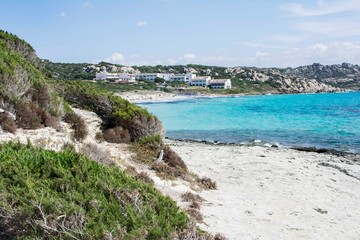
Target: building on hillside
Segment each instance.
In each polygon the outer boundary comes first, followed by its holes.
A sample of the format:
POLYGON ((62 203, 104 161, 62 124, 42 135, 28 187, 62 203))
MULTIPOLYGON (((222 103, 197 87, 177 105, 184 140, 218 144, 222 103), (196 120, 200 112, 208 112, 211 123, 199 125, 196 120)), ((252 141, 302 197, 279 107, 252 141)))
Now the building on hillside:
POLYGON ((229 79, 213 79, 215 80, 210 80, 208 84, 209 88, 212 89, 231 89, 231 80, 229 79))
POLYGON ((113 73, 103 72, 105 71, 97 73, 96 74, 96 80, 105 80, 122 81, 133 81, 136 79, 131 74, 123 73, 113 73))
POLYGON ((134 76, 136 80, 141 80, 154 82, 156 78, 164 78, 165 76, 165 74, 157 73, 141 73, 139 74, 135 74, 134 76))
POLYGON ((185 82, 185 83, 189 82, 192 78, 196 77, 196 75, 191 73, 187 73, 189 74, 174 74, 170 75, 168 81, 174 81, 185 82))
POLYGON ((211 77, 209 76, 196 76, 198 77, 194 77, 189 81, 189 85, 192 86, 201 86, 206 87, 211 79, 211 77))

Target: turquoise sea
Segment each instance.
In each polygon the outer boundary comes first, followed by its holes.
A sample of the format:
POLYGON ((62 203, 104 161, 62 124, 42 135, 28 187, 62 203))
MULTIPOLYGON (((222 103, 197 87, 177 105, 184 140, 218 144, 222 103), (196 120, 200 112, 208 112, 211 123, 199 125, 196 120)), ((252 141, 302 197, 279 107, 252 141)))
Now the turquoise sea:
POLYGON ((360 153, 360 92, 344 93, 300 94, 276 95, 266 95, 231 97, 192 99, 183 101, 162 103, 151 103, 139 104, 160 118, 165 127, 167 137, 174 139, 187 139, 249 144, 255 143, 260 144, 268 143, 288 147, 292 146, 326 148, 349 152, 360 153))

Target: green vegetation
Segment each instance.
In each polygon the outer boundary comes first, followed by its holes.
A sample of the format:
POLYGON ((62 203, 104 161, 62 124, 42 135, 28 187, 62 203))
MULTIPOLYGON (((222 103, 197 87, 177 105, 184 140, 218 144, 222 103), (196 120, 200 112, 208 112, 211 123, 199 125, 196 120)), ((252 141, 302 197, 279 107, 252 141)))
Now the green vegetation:
MULTIPOLYGON (((85 144, 79 150, 83 155, 73 152, 74 146, 70 141, 60 153, 49 151, 14 143, 0 145, 0 239, 155 239, 194 239, 214 239, 200 231, 176 205, 173 201, 157 192, 151 184, 151 180, 146 173, 140 173, 133 178, 128 176, 114 166, 107 152, 94 144, 85 144)), ((95 112, 101 117, 104 123, 104 133, 96 134, 100 138, 116 142, 143 141, 144 150, 153 139, 157 139, 163 147, 163 128, 160 121, 146 110, 115 95, 93 83, 77 81, 52 80, 48 78, 51 74, 41 67, 41 62, 29 44, 13 35, 0 31, 0 108, 6 110, 0 114, 0 125, 3 130, 13 132, 19 127, 26 129, 35 129, 47 126, 60 129, 59 122, 61 118, 71 124, 75 130, 73 138, 80 140, 87 136, 87 128, 84 121, 73 112, 69 104, 95 112)), ((186 165, 170 148, 164 146, 164 162, 161 168, 174 169, 182 173, 187 172, 186 165)))
POLYGON ((44 59, 45 69, 51 73, 52 78, 62 80, 91 80, 95 78, 95 70, 91 69, 86 69, 89 64, 85 63, 54 63, 50 61, 44 59))
POLYGON ((233 78, 232 81, 232 87, 234 87, 230 90, 226 90, 230 93, 232 92, 239 93, 274 93, 278 92, 277 88, 270 82, 256 82, 237 78, 233 78))
POLYGON ((34 239, 38 237, 52 239, 69 239, 73 238, 90 239, 105 239, 107 234, 120 239, 158 239, 169 238, 171 234, 178 233, 187 227, 189 220, 173 201, 163 196, 152 187, 127 176, 117 168, 101 165, 69 150, 58 153, 18 144, 12 143, 0 146, 0 238, 9 238, 34 239))
POLYGON ((57 81, 56 83, 58 91, 69 103, 75 106, 95 112, 103 120, 105 129, 112 128, 119 126, 129 131, 132 141, 148 136, 159 134, 163 134, 163 128, 160 121, 146 110, 142 108, 108 92, 99 87, 95 84, 82 81, 57 81))
POLYGON ((56 127, 58 119, 63 115, 63 102, 48 84, 43 73, 39 65, 40 62, 31 46, 14 35, 0 31, 0 97, 0 107, 13 114, 18 115, 16 124, 20 127, 32 129, 47 126, 56 127))

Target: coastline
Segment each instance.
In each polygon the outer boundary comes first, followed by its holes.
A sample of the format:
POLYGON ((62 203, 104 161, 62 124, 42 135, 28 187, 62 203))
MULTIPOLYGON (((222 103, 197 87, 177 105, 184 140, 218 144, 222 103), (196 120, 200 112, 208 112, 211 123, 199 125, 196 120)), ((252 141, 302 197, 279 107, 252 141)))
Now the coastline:
POLYGON ((135 91, 118 92, 114 94, 119 96, 133 103, 138 104, 146 104, 166 102, 173 102, 184 101, 194 99, 218 98, 222 97, 226 98, 227 97, 240 97, 249 96, 270 95, 296 94, 314 94, 335 93, 333 94, 346 92, 348 91, 330 92, 319 92, 297 93, 250 93, 228 94, 218 94, 214 93, 210 94, 191 94, 169 93, 161 91, 145 90, 139 90, 135 91))
POLYGON ((190 171, 202 176, 208 176, 217 182, 218 189, 199 193, 207 201, 202 204, 201 212, 204 216, 204 223, 199 225, 205 230, 224 233, 230 239, 356 239, 360 234, 360 222, 356 219, 360 219, 360 162, 347 157, 324 153, 300 151, 294 149, 257 146, 249 146, 222 144, 214 144, 199 142, 170 140, 165 140, 182 158, 186 163, 190 171))
POLYGON ((251 96, 257 94, 229 94, 225 95, 221 94, 184 94, 168 93, 160 91, 151 91, 144 90, 138 91, 120 92, 115 94, 133 103, 138 104, 147 104, 165 102, 173 102, 184 101, 194 99, 219 98, 217 97, 232 97, 251 96))
POLYGON ((225 146, 252 147, 259 146, 257 147, 272 148, 289 149, 298 151, 303 152, 309 152, 323 154, 333 155, 339 157, 344 157, 348 159, 352 159, 354 161, 358 161, 360 164, 360 153, 347 152, 329 148, 320 148, 312 146, 313 147, 291 146, 286 146, 275 144, 267 143, 260 140, 259 141, 261 142, 257 143, 256 140, 252 143, 245 144, 236 142, 230 142, 230 143, 214 141, 215 142, 203 140, 183 139, 177 139, 173 138, 165 137, 168 141, 182 142, 189 143, 201 143, 207 145, 225 146))

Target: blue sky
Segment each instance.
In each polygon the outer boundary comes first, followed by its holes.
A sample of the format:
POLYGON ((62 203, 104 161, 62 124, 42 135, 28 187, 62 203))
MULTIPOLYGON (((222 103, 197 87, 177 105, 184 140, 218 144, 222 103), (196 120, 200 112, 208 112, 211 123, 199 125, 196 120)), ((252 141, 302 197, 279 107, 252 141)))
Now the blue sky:
POLYGON ((56 62, 98 62, 103 60, 126 65, 165 65, 194 63, 199 64, 225 66, 292 67, 315 63, 330 64, 346 62, 360 64, 360 0, 279 0, 275 1, 255 0, 250 1, 234 0, 93 0, 0 0, 0 28, 11 32, 28 41, 37 51, 38 56, 56 62))

